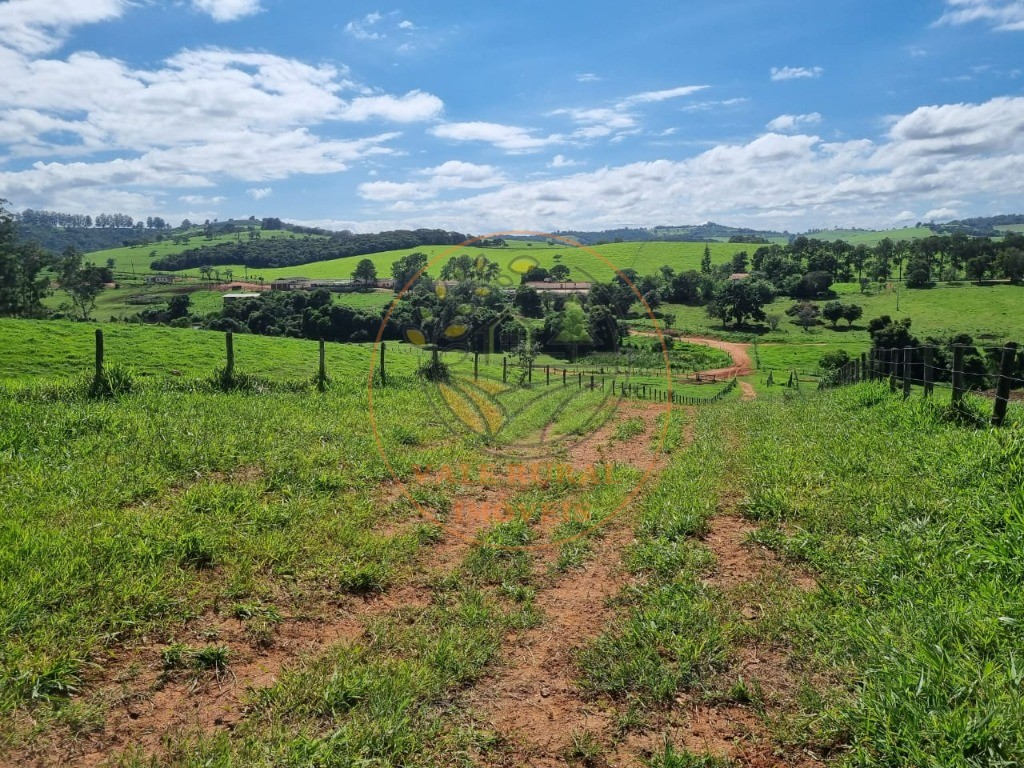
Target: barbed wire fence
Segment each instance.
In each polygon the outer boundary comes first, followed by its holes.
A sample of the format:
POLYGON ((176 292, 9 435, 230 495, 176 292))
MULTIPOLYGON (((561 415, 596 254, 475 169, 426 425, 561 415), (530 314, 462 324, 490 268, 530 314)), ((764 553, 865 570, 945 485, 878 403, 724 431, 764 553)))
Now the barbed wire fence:
POLYGON ((991 423, 998 428, 1005 424, 1008 405, 1013 391, 1024 389, 1024 356, 1020 353, 1018 344, 1010 342, 1002 346, 950 345, 926 345, 890 348, 874 347, 820 380, 819 388, 837 387, 867 381, 888 381, 891 391, 902 391, 904 398, 910 398, 914 386, 920 387, 925 398, 932 397, 936 388, 951 390, 951 403, 955 408, 961 405, 967 392, 974 390, 991 391, 995 398, 991 423), (985 355, 994 365, 996 372, 991 372, 981 355, 985 355))

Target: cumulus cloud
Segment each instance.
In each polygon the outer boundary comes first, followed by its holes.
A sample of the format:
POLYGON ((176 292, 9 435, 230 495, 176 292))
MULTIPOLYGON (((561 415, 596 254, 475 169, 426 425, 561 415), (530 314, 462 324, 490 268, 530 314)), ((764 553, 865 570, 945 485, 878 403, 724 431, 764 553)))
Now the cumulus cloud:
POLYGON ((431 129, 431 133, 439 138, 461 142, 472 141, 485 142, 510 153, 522 153, 536 151, 550 145, 565 142, 565 136, 554 134, 544 137, 535 135, 533 131, 521 127, 480 121, 441 124, 431 129))
POLYGON ((776 81, 782 81, 796 79, 815 79, 820 78, 824 71, 822 67, 818 66, 810 67, 787 67, 775 67, 771 68, 770 73, 771 80, 776 81))
POLYGON ((439 116, 444 106, 442 100, 431 94, 416 90, 399 97, 388 95, 358 97, 343 108, 340 115, 342 119, 359 122, 374 118, 398 122, 414 122, 428 120, 439 116))
POLYGON ((23 53, 36 55, 50 52, 60 47, 74 27, 118 18, 122 15, 128 4, 127 0, 8 0, 0 4, 0 43, 23 53))
POLYGON ((246 192, 251 198, 258 201, 269 197, 273 192, 273 187, 263 187, 261 188, 249 188, 246 192))
POLYGON ((0 187, 20 205, 54 205, 56 199, 67 199, 59 190, 72 187, 112 190, 134 185, 155 188, 210 187, 224 177, 252 181, 279 179, 294 175, 338 172, 365 158, 394 152, 388 144, 400 134, 391 132, 324 138, 316 129, 332 125, 335 133, 345 125, 372 120, 400 123, 436 118, 444 106, 438 97, 417 90, 401 95, 373 94, 349 80, 347 71, 326 65, 315 66, 271 54, 211 49, 182 51, 154 69, 135 69, 120 61, 87 52, 75 53, 65 59, 37 57, 0 45, 0 65, 6 76, 0 84, 0 137, 10 158, 31 157, 38 160, 32 167, 0 173, 0 187))
POLYGON ((767 124, 767 128, 772 131, 787 133, 800 129, 818 124, 822 121, 822 117, 820 113, 815 112, 813 113, 796 115, 784 114, 774 119, 767 124))
POLYGON ((219 22, 233 21, 259 12, 261 8, 259 0, 192 0, 193 6, 198 10, 208 14, 215 20, 219 22))
POLYGON ((548 165, 549 168, 565 168, 580 165, 579 162, 567 158, 561 154, 556 154, 548 165))
POLYGON ((599 82, 603 79, 595 73, 581 73, 575 76, 578 82, 599 82))
POLYGON ((946 0, 947 11, 937 20, 936 25, 961 25, 977 22, 985 22, 998 31, 1024 31, 1024 2, 1020 0, 946 0))
POLYGON ((375 201, 397 201, 420 200, 435 198, 445 190, 464 189, 479 189, 492 188, 504 184, 507 180, 502 172, 494 166, 452 160, 437 166, 416 171, 416 175, 423 178, 419 180, 399 183, 384 181, 367 182, 359 186, 359 194, 365 199, 375 201))
POLYGON ((383 17, 379 12, 371 12, 361 19, 353 20, 348 22, 345 27, 345 32, 357 39, 364 40, 375 40, 380 39, 386 36, 384 32, 379 30, 378 24, 382 21, 383 17))
POLYGON ((200 206, 217 205, 227 200, 225 196, 219 195, 210 197, 199 195, 186 195, 179 196, 178 200, 192 206, 200 206))
POLYGON ((416 25, 412 21, 405 19, 407 20, 403 20, 397 25, 399 29, 410 31, 417 29, 416 25))
POLYGON ((738 224, 784 228, 819 226, 822 222, 839 221, 862 226, 892 219, 893 212, 914 209, 946 219, 950 210, 1012 208, 1024 191, 1024 97, 994 99, 984 103, 923 107, 894 120, 886 136, 878 142, 864 139, 830 143, 812 135, 769 133, 745 143, 720 145, 682 161, 662 159, 569 174, 536 182, 510 181, 494 189, 443 201, 402 199, 402 220, 406 226, 445 225, 491 232, 510 229, 599 228, 685 220, 727 219, 738 224), (950 205, 951 190, 965 202, 950 205))

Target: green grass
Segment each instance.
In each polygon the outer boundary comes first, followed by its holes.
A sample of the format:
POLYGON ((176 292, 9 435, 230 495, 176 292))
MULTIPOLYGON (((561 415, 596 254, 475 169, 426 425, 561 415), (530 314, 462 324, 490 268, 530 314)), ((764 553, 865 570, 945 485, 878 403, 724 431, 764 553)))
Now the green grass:
MULTIPOLYGON (((454 248, 450 246, 427 246, 306 264, 283 268, 249 269, 250 280, 256 277, 269 281, 282 277, 300 276, 325 279, 350 277, 361 258, 369 258, 375 265, 380 276, 389 278, 391 265, 400 258, 414 252, 426 253, 432 259, 446 255, 428 268, 428 275, 439 277, 445 258, 466 254, 486 257, 502 266, 503 275, 517 284, 520 278, 513 265, 534 262, 548 269, 560 262, 571 269, 571 281, 607 281, 614 276, 615 270, 634 269, 640 274, 655 274, 660 266, 668 264, 678 271, 699 269, 705 243, 646 242, 610 244, 583 249, 569 245, 548 246, 545 242, 528 247, 517 243, 506 248, 454 248)), ((711 243, 712 260, 715 264, 727 262, 734 254, 744 250, 751 255, 757 247, 747 244, 711 243)), ((232 267, 236 281, 243 275, 244 267, 236 264, 232 267)), ((198 276, 198 270, 182 270, 179 274, 198 276)))
POLYGON ((894 241, 899 241, 917 239, 922 239, 935 235, 928 227, 907 227, 898 229, 884 230, 828 230, 807 234, 808 238, 830 241, 841 240, 856 245, 876 246, 882 239, 888 238, 894 241))
MULTIPOLYGON (((225 334, 145 325, 108 324, 101 326, 105 335, 105 355, 108 364, 120 363, 131 368, 143 379, 163 380, 207 376, 225 363, 225 334)), ((4 338, 5 353, 0 359, 0 382, 25 382, 77 377, 91 372, 94 358, 94 325, 67 321, 29 321, 0 319, 0 336, 4 338)), ((308 380, 316 374, 319 353, 317 341, 235 334, 236 367, 239 371, 277 381, 308 380)), ((371 365, 372 345, 330 344, 326 346, 329 376, 344 376, 360 382, 364 391, 371 365)), ((410 373, 414 369, 412 358, 395 355, 396 372, 410 373)))
MULTIPOLYGON (((212 247, 224 243, 237 243, 236 234, 223 234, 208 240, 200 233, 192 235, 187 245, 175 244, 170 238, 160 243, 152 243, 142 246, 123 247, 87 253, 84 261, 91 262, 99 266, 105 266, 109 258, 113 259, 115 272, 133 274, 141 276, 152 272, 151 263, 159 258, 180 253, 186 250, 212 247)), ((308 237, 283 230, 261 231, 261 239, 286 238, 291 239, 308 237)), ((236 269, 234 279, 241 279, 244 270, 236 269)), ((244 231, 241 235, 243 242, 247 242, 248 234, 244 231)))
POLYGON ((793 561, 804 563, 816 573, 821 588, 795 604, 780 605, 775 641, 790 643, 839 684, 805 700, 804 709, 781 732, 798 748, 839 749, 844 765, 1011 765, 1024 751, 1022 634, 1020 546, 1024 538, 1024 435, 1021 431, 1022 408, 1013 409, 1017 427, 1000 432, 966 428, 947 418, 945 407, 889 394, 887 386, 866 384, 821 396, 751 406, 730 419, 746 435, 741 468, 748 516, 762 525, 757 538, 793 561))

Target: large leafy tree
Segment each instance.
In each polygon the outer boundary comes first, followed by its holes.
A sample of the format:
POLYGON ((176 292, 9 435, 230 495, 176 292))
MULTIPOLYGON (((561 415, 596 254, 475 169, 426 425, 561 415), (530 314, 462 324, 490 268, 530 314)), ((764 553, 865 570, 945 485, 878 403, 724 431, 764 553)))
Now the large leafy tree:
POLYGON ((377 276, 377 270, 372 260, 364 258, 357 265, 353 273, 353 278, 356 282, 365 287, 371 287, 376 284, 377 276))
POLYGON ((775 292, 773 286, 765 280, 747 279, 730 281, 722 285, 716 293, 714 303, 720 309, 722 321, 733 319, 737 327, 742 326, 747 319, 762 321, 766 319, 763 307, 775 299, 775 292))
POLYGON ((404 291, 415 278, 426 276, 424 271, 428 263, 428 256, 421 252, 414 252, 397 260, 392 264, 391 273, 394 280, 394 289, 396 293, 404 291))
POLYGON ((47 294, 49 280, 40 274, 48 264, 48 257, 37 245, 18 243, 16 225, 13 218, 5 208, 6 200, 0 200, 0 315, 25 317, 42 315, 44 311, 40 300, 47 294))

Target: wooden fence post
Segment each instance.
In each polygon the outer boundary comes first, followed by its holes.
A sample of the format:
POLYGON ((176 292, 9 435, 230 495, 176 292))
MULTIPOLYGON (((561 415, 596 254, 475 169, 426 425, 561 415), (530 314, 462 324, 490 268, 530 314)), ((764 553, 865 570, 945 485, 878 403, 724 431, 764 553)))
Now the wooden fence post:
POLYGON ((928 346, 922 349, 923 356, 922 369, 923 377, 924 397, 928 398, 932 396, 934 387, 933 366, 933 355, 934 351, 932 347, 928 346))
POLYGON ((562 375, 562 379, 563 387, 567 387, 567 373, 566 369, 563 368, 562 375))
POLYGON ((326 391, 326 366, 325 343, 325 339, 319 339, 319 359, 317 383, 317 387, 320 392, 326 391))
POLYGON ((479 353, 475 351, 474 356, 474 381, 478 380, 479 360, 479 353))
POLYGON ((862 352, 860 356, 860 381, 866 381, 869 379, 868 358, 868 354, 862 352))
POLYGON ((545 366, 546 382, 546 386, 550 386, 550 366, 545 366))
POLYGON ((898 349, 894 348, 889 350, 888 355, 888 371, 890 390, 895 393, 896 390, 896 374, 898 354, 899 353, 898 349))
POLYGON ((912 382, 913 358, 913 348, 907 346, 903 351, 903 395, 904 399, 908 398, 911 393, 912 382))
POLYGON ((503 356, 503 383, 507 383, 507 356, 503 356))
POLYGON ((97 383, 101 381, 103 376, 104 360, 104 335, 101 329, 95 330, 95 380, 97 383))
POLYGON ((965 390, 963 373, 965 349, 963 345, 957 344, 953 346, 952 381, 953 388, 951 404, 957 406, 962 402, 965 390))
POLYGON ((386 386, 385 354, 386 347, 386 343, 382 341, 380 348, 380 364, 381 382, 382 386, 386 386))
POLYGON ((1001 361, 992 421, 993 426, 1000 427, 1004 425, 1010 393, 1013 367, 1016 356, 1017 345, 1011 342, 1005 345, 1002 351, 1001 361))
POLYGON ((227 358, 226 371, 228 378, 232 377, 235 363, 233 340, 233 335, 230 331, 226 333, 226 348, 227 358))

